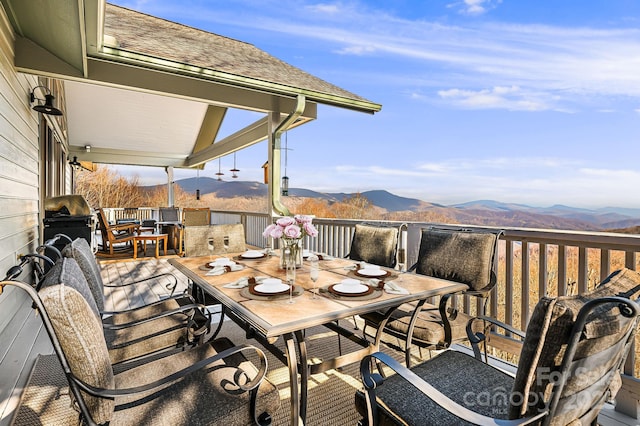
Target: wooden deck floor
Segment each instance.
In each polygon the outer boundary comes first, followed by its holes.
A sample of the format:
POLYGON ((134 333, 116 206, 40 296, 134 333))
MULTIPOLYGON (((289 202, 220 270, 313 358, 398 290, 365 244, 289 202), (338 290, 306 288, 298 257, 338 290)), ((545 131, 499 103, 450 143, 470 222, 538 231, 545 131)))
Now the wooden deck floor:
MULTIPOLYGON (((0 338, 0 345, 3 349, 4 356, 0 361, 0 414, 0 426, 9 426, 18 406, 20 396, 25 385, 35 357, 39 353, 52 353, 51 345, 39 319, 30 308, 30 304, 25 303, 12 323, 11 335, 5 331, 0 338)), ((179 279, 178 291, 184 290, 188 284, 186 278, 173 269, 167 262, 166 258, 156 259, 147 259, 140 261, 115 261, 101 262, 105 282, 118 283, 139 279, 165 272, 173 272, 179 279)), ((107 289, 105 293, 108 310, 124 309, 153 301, 169 293, 161 281, 152 285, 143 285, 114 289, 107 289)), ((599 421, 602 426, 639 425, 638 420, 627 417, 615 412, 612 406, 607 405, 602 412, 599 421)), ((343 413, 345 422, 335 424, 354 424, 352 408, 353 400, 353 387, 343 387, 345 395, 339 397, 333 394, 332 401, 344 401, 343 413)), ((354 373, 354 377, 344 376, 342 380, 349 381, 353 386, 357 386, 358 379, 354 373)), ((324 417, 323 413, 316 413, 309 424, 324 424, 316 420, 324 417)), ((321 408, 335 414, 337 407, 333 404, 321 408)), ((276 424, 286 424, 280 415, 276 424)), ((274 364, 270 368, 276 369, 283 366, 274 364)), ((241 343, 236 335, 233 339, 235 343, 241 343)), ((322 386, 319 380, 316 385, 322 386)), ((286 399, 286 391, 282 396, 286 399)))

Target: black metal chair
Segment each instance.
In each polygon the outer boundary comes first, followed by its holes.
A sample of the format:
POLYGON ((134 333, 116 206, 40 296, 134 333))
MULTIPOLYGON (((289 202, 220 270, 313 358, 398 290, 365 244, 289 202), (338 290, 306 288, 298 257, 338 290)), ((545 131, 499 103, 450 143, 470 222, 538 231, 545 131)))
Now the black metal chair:
POLYGON ((559 425, 597 424, 597 417, 604 403, 614 397, 621 384, 621 372, 636 332, 640 310, 636 300, 640 292, 640 273, 626 269, 614 273, 590 294, 541 299, 535 308, 525 334, 490 318, 482 317, 472 320, 468 327, 469 337, 474 346, 475 357, 450 349, 429 360, 409 369, 383 353, 376 353, 363 359, 361 363, 361 374, 365 389, 356 394, 356 408, 369 426, 386 425, 454 425, 487 424, 508 426, 526 424, 559 425), (486 363, 488 357, 482 355, 481 346, 491 343, 490 334, 493 327, 501 327, 514 336, 519 335, 524 338, 515 377, 486 363), (397 373, 385 379, 371 370, 373 361, 385 364, 397 373))
POLYGON ((356 224, 350 248, 350 252, 346 257, 353 260, 360 261, 377 265, 391 268, 395 267, 398 261, 398 246, 400 230, 403 227, 378 226, 367 224, 356 224))
MULTIPOLYGON (((417 273, 462 283, 469 287, 459 295, 474 297, 478 302, 476 307, 478 315, 483 315, 489 296, 497 281, 497 249, 499 237, 502 231, 474 231, 463 229, 449 229, 427 228, 422 230, 418 261, 409 270, 417 273)), ((372 327, 376 329, 376 344, 380 343, 384 332, 404 342, 405 361, 408 368, 411 364, 411 351, 413 346, 429 349, 446 349, 454 343, 466 340, 465 328, 470 316, 458 310, 454 303, 456 294, 448 294, 441 297, 438 306, 429 303, 425 300, 391 309, 385 312, 379 311, 361 315, 365 322, 365 328, 372 327)))
POLYGON ((226 338, 144 363, 139 363, 124 371, 115 373, 102 332, 102 325, 83 295, 64 282, 45 287, 38 293, 30 285, 17 281, 1 281, 0 294, 5 286, 16 286, 28 293, 40 314, 68 382, 72 399, 80 414, 80 423, 90 425, 172 424, 189 425, 218 424, 271 424, 271 414, 278 408, 280 402, 277 388, 265 379, 267 364, 264 353, 260 349, 246 345, 235 346, 226 338), (251 353, 257 361, 258 368, 244 357, 242 353, 251 353))

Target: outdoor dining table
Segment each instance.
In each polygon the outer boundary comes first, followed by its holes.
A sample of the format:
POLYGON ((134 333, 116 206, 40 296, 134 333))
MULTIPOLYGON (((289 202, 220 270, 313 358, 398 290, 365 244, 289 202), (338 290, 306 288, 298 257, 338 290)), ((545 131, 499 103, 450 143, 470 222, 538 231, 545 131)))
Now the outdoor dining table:
MULTIPOLYGON (((169 259, 170 263, 222 305, 224 313, 264 346, 289 367, 291 393, 291 424, 306 423, 308 380, 310 375, 359 361, 367 354, 377 351, 376 345, 338 325, 338 320, 373 311, 390 309, 405 303, 465 289, 463 284, 415 274, 402 274, 401 284, 408 294, 391 294, 381 289, 376 288, 365 296, 338 295, 326 289, 346 278, 357 278, 368 284, 368 278, 357 276, 353 260, 321 256, 317 288, 321 289, 315 299, 308 261, 297 270, 295 284, 295 295, 291 304, 289 293, 276 296, 257 295, 248 288, 229 288, 224 286, 244 278, 268 277, 279 278, 286 283, 285 270, 280 268, 280 257, 268 255, 256 258, 243 258, 241 253, 230 253, 223 256, 209 256, 169 259), (363 349, 317 363, 309 364, 304 331, 319 325, 323 325, 361 345, 363 349), (220 257, 226 257, 243 266, 242 270, 225 272, 218 275, 208 275, 209 263, 220 257), (274 344, 279 338, 284 339, 284 352, 274 344)), ((397 271, 387 270, 389 277, 381 279, 391 280, 397 277, 397 271)))

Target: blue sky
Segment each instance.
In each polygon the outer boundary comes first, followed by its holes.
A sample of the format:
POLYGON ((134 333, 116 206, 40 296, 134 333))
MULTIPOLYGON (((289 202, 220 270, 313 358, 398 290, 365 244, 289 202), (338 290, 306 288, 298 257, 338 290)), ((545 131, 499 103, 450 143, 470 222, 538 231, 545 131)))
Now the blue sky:
MULTIPOLYGON (((117 0, 113 3, 250 43, 299 68, 382 105, 382 112, 372 115, 319 106, 318 120, 288 132, 288 174, 291 186, 330 192, 351 192, 382 189, 404 196, 445 204, 484 199, 544 206, 559 204, 590 208, 607 206, 640 207, 640 0, 388 0, 384 1, 230 0, 223 1, 117 0)), ((267 153, 266 142, 236 154, 241 180, 261 180, 267 153)), ((165 172, 157 170, 141 171, 136 169, 143 183, 166 182, 165 172)), ((231 133, 242 123, 256 120, 255 114, 238 113, 230 116, 232 124, 222 132, 231 133)), ((230 179, 233 157, 220 160, 226 179, 230 179)), ((215 176, 218 161, 208 164, 200 176, 215 176)), ((176 179, 195 176, 195 171, 175 170, 176 179)))

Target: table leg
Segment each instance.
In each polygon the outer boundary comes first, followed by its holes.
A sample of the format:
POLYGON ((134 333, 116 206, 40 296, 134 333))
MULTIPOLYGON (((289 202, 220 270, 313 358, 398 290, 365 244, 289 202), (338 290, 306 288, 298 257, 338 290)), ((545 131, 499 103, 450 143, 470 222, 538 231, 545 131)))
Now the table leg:
POLYGON ((286 333, 284 336, 286 353, 289 370, 291 398, 291 426, 299 426, 300 410, 300 397, 298 385, 298 367, 295 346, 295 340, 292 333, 286 333))
POLYGON ((305 337, 303 331, 296 331, 294 334, 288 333, 284 335, 286 353, 290 377, 291 403, 291 426, 305 425, 306 421, 308 394, 308 387, 309 371, 305 337), (296 345, 297 347, 300 360, 300 364, 297 363, 296 350, 296 345), (298 385, 298 374, 300 374, 300 381, 298 385))
POLYGON ((136 259, 137 259, 137 253, 138 243, 139 243, 134 237, 133 243, 134 247, 134 251, 133 258, 136 259))
POLYGON ((155 251, 155 258, 157 259, 159 256, 159 251, 160 237, 156 238, 155 251))
POLYGON ((296 331, 295 334, 299 352, 300 360, 300 377, 301 375, 300 384, 300 418, 303 425, 306 424, 307 405, 308 397, 309 366, 307 362, 308 358, 307 353, 305 335, 303 331, 296 331))

